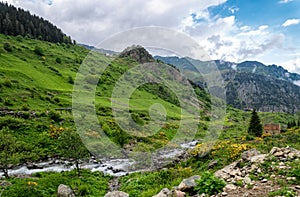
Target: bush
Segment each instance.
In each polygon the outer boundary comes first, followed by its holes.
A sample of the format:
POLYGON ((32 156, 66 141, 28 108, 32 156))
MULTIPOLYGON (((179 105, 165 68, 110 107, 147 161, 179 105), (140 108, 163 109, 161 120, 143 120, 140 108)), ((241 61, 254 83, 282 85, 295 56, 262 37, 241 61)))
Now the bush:
POLYGON ((56 122, 59 122, 61 119, 61 115, 58 113, 52 110, 48 113, 48 117, 56 122))
POLYGON ((203 194, 213 195, 221 192, 225 185, 226 185, 224 181, 224 180, 218 178, 214 176, 215 175, 211 173, 207 171, 208 172, 203 173, 201 177, 197 182, 196 180, 197 186, 195 187, 195 191, 199 194, 203 194))
POLYGON ((12 50, 13 50, 11 45, 8 43, 4 43, 3 48, 8 52, 12 52, 12 50))
POLYGON ((73 84, 74 84, 74 81, 72 77, 70 75, 68 78, 68 83, 73 84))
POLYGON ((12 83, 10 79, 9 78, 5 78, 2 83, 4 86, 8 87, 12 87, 12 83))
POLYGON ((59 58, 56 58, 56 63, 61 64, 62 62, 61 58, 57 57, 59 58))
POLYGON ((34 50, 35 53, 40 56, 44 56, 44 52, 42 48, 38 46, 36 46, 34 50))

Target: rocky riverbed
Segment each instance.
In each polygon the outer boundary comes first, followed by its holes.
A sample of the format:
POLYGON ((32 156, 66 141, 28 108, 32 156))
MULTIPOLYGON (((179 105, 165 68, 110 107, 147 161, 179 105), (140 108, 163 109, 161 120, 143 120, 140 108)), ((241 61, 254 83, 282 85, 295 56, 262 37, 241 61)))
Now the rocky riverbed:
MULTIPOLYGON (((95 157, 91 157, 88 161, 81 163, 80 167, 83 169, 88 169, 92 171, 100 171, 106 174, 114 176, 122 176, 131 173, 141 171, 146 171, 151 170, 156 168, 160 168, 172 161, 176 161, 181 158, 183 158, 186 150, 195 147, 198 141, 193 141, 181 144, 180 147, 171 149, 163 150, 159 151, 158 153, 153 155, 153 165, 138 166, 140 168, 133 168, 136 162, 132 159, 126 158, 102 159, 96 159, 95 157), (159 162, 163 160, 165 162, 159 162)), ((49 158, 49 160, 43 162, 29 163, 23 164, 13 168, 9 169, 9 175, 12 176, 17 176, 17 177, 29 175, 40 172, 55 172, 70 171, 75 168, 71 161, 49 158)), ((0 178, 3 178, 3 173, 0 173, 0 178)))

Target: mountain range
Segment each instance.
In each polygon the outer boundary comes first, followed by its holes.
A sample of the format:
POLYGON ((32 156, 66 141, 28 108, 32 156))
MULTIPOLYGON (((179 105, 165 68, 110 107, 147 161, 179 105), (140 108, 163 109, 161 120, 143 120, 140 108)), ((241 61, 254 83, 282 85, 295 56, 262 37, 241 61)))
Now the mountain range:
MULTIPOLYGON (((282 112, 294 113, 299 111, 300 97, 300 87, 296 85, 300 78, 299 74, 289 72, 281 66, 273 65, 268 66, 256 61, 247 61, 239 63, 228 62, 219 60, 215 60, 214 62, 221 74, 224 80, 226 89, 227 104, 240 109, 244 109, 255 108, 259 111, 282 112)), ((185 57, 182 58, 174 56, 169 57, 155 56, 156 59, 168 64, 174 65, 183 72, 192 72, 196 77, 199 73, 196 68, 197 67, 205 68, 210 62, 206 62, 185 57)), ((205 83, 200 81, 197 78, 193 80, 200 85, 205 83)))

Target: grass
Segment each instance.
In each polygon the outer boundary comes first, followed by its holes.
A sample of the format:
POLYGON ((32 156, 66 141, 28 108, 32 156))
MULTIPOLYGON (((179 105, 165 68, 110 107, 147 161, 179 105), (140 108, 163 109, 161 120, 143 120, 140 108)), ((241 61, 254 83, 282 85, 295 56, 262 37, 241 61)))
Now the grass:
MULTIPOLYGON (((72 114, 64 111, 60 113, 54 109, 71 107, 73 86, 77 72, 88 52, 85 48, 75 45, 56 44, 24 38, 18 39, 8 36, 0 35, 0 109, 17 112, 22 112, 21 115, 7 115, 0 112, 0 129, 5 126, 9 127, 23 148, 26 157, 22 158, 21 162, 44 160, 50 156, 55 158, 58 154, 58 141, 49 134, 50 127, 69 129, 75 129, 74 119, 72 114), (9 43, 12 48, 11 52, 3 49, 3 43, 9 43), (42 56, 38 55, 33 51, 37 47, 41 48, 43 52, 42 56)), ((111 64, 102 74, 92 98, 85 97, 81 100, 82 104, 89 103, 93 98, 98 120, 111 140, 133 146, 133 150, 140 151, 153 150, 163 147, 177 134, 181 118, 185 119, 187 124, 181 133, 176 137, 181 140, 188 139, 189 126, 198 123, 189 112, 190 108, 181 113, 181 109, 170 90, 165 87, 160 87, 162 92, 157 92, 157 88, 153 84, 142 86, 136 89, 131 96, 128 104, 125 99, 111 97, 116 81, 126 72, 138 64, 133 59, 124 58, 114 60, 111 64), (111 109, 113 103, 116 110, 129 109, 130 114, 138 125, 146 125, 150 120, 149 108, 159 104, 166 110, 166 122, 162 128, 147 138, 129 134, 123 131, 116 122, 111 109)), ((121 190, 127 192, 132 196, 151 196, 156 194, 164 187, 172 188, 180 183, 182 179, 206 171, 209 161, 218 160, 218 164, 211 169, 214 171, 228 164, 239 157, 240 153, 247 149, 255 147, 263 153, 269 152, 273 146, 284 147, 288 145, 300 150, 299 135, 300 129, 295 127, 280 135, 250 140, 245 139, 251 114, 228 106, 223 129, 212 151, 207 150, 208 154, 200 157, 197 151, 193 153, 193 157, 186 161, 166 169, 152 172, 134 173, 121 178, 121 190)), ((62 182, 72 187, 79 196, 103 196, 107 190, 109 178, 100 173, 93 173, 85 170, 81 178, 74 177, 72 172, 54 173, 43 173, 37 174, 30 178, 22 179, 15 178, 8 180, 14 184, 3 192, 9 196, 25 196, 26 192, 30 196, 54 196, 58 185, 62 182)), ((209 111, 209 96, 198 88, 196 91, 202 102, 200 115, 200 123, 195 137, 199 139, 203 138, 207 132, 210 118, 209 111)), ((263 123, 280 123, 284 126, 289 121, 299 119, 296 115, 281 113, 258 113, 263 123)), ((87 90, 83 94, 88 93, 93 84, 99 71, 95 64, 84 71, 87 75, 83 76, 87 83, 81 85, 87 90)), ((111 59, 102 55, 98 54, 92 58, 104 62, 111 59)), ((93 128, 87 128, 86 136, 99 135, 93 128)), ((299 178, 299 168, 289 174, 299 178)), ((88 121, 82 117, 82 121, 88 121)), ((83 77, 78 73, 78 77, 83 77)))

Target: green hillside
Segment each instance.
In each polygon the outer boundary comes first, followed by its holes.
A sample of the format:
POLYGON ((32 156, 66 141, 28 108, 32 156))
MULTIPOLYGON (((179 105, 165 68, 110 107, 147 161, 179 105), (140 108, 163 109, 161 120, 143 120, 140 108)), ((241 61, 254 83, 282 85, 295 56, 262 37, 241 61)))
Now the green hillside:
MULTIPOLYGON (((67 110, 58 110, 72 108, 72 95, 75 78, 82 63, 89 52, 86 48, 75 45, 67 44, 56 44, 17 36, 13 37, 0 35, 0 130, 8 130, 15 139, 15 147, 18 153, 16 161, 12 162, 13 165, 42 161, 46 161, 50 158, 56 159, 61 157, 61 146, 59 138, 62 132, 76 130, 73 115, 67 110)), ((97 86, 95 93, 95 106, 97 117, 106 135, 113 141, 121 147, 135 151, 148 151, 163 147, 173 138, 183 117, 190 123, 197 123, 198 131, 195 138, 200 140, 207 134, 211 117, 209 113, 210 109, 210 96, 202 89, 193 85, 196 95, 200 101, 199 122, 191 118, 193 114, 189 114, 189 107, 182 115, 180 106, 175 94, 169 89, 162 85, 151 83, 139 86, 130 97, 129 110, 134 121, 139 125, 146 125, 151 119, 148 108, 159 102, 167 111, 166 123, 159 131, 148 137, 143 137, 126 133, 117 124, 111 109, 111 104, 116 99, 111 96, 116 83, 125 72, 139 64, 138 60, 130 57, 114 58, 97 53, 94 58, 98 61, 112 61, 96 84, 95 80, 99 71, 95 65, 86 70, 89 74, 83 77, 89 84, 84 84, 87 91, 93 84, 97 86)), ((219 169, 230 162, 239 157, 242 149, 232 149, 237 144, 241 145, 246 144, 248 148, 255 147, 263 152, 267 152, 274 146, 282 147, 289 145, 299 149, 299 130, 296 126, 279 136, 266 136, 262 138, 249 138, 247 131, 251 113, 228 106, 224 124, 220 130, 221 134, 214 147, 206 156, 201 155, 201 147, 206 142, 200 142, 190 158, 180 163, 170 164, 167 169, 150 172, 141 172, 123 176, 119 181, 120 189, 127 192, 132 196, 151 196, 156 194, 163 188, 178 185, 182 179, 195 174, 200 174, 206 169, 209 162, 215 160, 219 162, 211 171, 219 169)), ((11 178, 7 180, 13 184, 8 188, 0 186, 0 197, 3 191, 3 196, 55 196, 58 185, 62 183, 69 185, 78 196, 103 196, 108 190, 109 183, 113 178, 102 173, 84 170, 80 177, 74 176, 75 171, 58 173, 38 173, 20 178, 11 178)), ((264 112, 259 114, 263 123, 279 123, 286 126, 288 122, 298 120, 298 116, 293 114, 264 112)), ((92 137, 99 136, 96 130, 87 130, 86 137, 92 137)), ((118 109, 123 110, 125 101, 115 103, 118 109)), ((179 138, 184 139, 189 132, 188 127, 179 138)), ((162 71, 161 75, 167 74, 162 71)))

